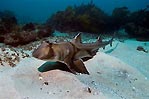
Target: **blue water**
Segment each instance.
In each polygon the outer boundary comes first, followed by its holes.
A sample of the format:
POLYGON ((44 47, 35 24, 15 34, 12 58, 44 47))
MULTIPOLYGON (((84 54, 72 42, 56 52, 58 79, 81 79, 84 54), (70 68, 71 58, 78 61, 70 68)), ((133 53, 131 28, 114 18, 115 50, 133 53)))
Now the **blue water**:
MULTIPOLYGON (((50 15, 59 10, 63 10, 69 5, 80 5, 82 3, 87 3, 91 1, 92 0, 0 0, 0 11, 6 10, 10 10, 14 12, 16 12, 15 13, 19 20, 26 22, 28 21, 41 22, 45 22, 50 15)), ((144 8, 147 6, 145 5, 149 5, 149 0, 93 0, 93 2, 107 13, 109 13, 110 14, 115 7, 119 7, 126 6, 132 11, 134 11, 139 9, 144 8)))

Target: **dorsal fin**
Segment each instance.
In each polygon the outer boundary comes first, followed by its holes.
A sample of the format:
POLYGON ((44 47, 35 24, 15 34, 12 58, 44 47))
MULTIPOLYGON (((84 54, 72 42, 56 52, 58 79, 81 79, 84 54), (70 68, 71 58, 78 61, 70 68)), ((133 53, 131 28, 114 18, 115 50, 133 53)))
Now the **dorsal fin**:
POLYGON ((75 42, 81 42, 81 32, 79 32, 75 37, 75 39, 74 37, 75 42))

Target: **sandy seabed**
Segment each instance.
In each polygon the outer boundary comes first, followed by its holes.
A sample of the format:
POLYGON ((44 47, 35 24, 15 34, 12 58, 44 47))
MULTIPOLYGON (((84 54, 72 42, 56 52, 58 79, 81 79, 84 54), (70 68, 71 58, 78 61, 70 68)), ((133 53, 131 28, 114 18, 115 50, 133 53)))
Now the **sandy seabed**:
MULTIPOLYGON (((45 61, 39 60, 32 57, 31 54, 32 50, 30 51, 27 50, 23 52, 19 49, 17 50, 20 58, 16 61, 12 62, 17 65, 13 68, 9 66, 10 62, 5 61, 1 62, 0 71, 0 99, 149 99, 149 60, 148 62, 149 57, 149 53, 144 53, 146 52, 136 50, 137 46, 143 46, 147 50, 149 50, 149 42, 140 42, 133 40, 127 40, 124 42, 120 42, 115 40, 112 47, 107 46, 105 50, 101 49, 97 53, 93 58, 85 62, 87 68, 91 75, 87 75, 81 74, 75 75, 68 72, 58 70, 54 70, 43 73, 38 72, 37 68, 41 66, 45 61)), ((4 51, 3 48, 0 48, 0 54, 1 60, 4 60, 6 55, 2 55, 5 53, 12 53, 14 52, 9 50, 11 49, 6 47, 4 51)))

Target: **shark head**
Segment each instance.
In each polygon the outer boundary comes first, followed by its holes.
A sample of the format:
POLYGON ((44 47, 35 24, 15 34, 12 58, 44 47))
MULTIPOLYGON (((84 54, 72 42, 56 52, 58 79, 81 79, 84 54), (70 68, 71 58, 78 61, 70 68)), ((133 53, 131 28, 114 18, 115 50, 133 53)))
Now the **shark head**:
POLYGON ((51 59, 54 58, 55 54, 54 56, 54 52, 52 48, 52 43, 46 42, 44 41, 38 48, 33 51, 32 56, 38 59, 45 60, 51 59))

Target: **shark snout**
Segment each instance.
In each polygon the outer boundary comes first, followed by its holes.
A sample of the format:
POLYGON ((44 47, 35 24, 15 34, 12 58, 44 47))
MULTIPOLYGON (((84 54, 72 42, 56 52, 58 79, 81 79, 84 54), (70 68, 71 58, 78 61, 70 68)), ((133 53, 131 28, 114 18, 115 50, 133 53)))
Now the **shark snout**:
POLYGON ((44 55, 40 53, 36 52, 33 52, 32 55, 34 58, 41 59, 41 60, 44 59, 44 55))
POLYGON ((39 58, 39 54, 35 51, 33 51, 32 56, 36 58, 39 58))
POLYGON ((50 55, 49 48, 45 49, 46 48, 40 48, 40 47, 36 49, 32 52, 32 56, 35 58, 43 60, 50 58, 50 55))

